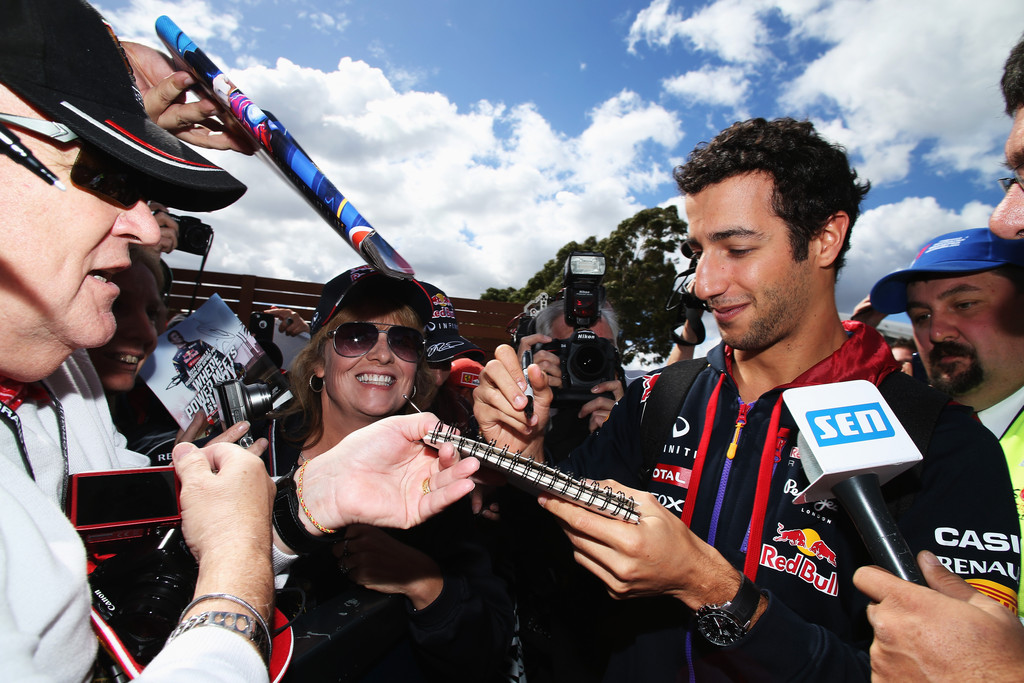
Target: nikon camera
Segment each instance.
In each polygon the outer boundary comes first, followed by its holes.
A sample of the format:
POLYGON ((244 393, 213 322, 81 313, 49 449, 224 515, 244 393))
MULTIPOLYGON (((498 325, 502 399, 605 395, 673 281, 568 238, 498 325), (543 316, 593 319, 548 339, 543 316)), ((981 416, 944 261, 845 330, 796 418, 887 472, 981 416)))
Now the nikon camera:
POLYGON ((535 345, 532 351, 546 350, 554 352, 561 359, 562 387, 555 390, 554 404, 586 403, 595 397, 590 390, 599 383, 619 378, 619 352, 610 340, 600 337, 588 329, 600 319, 606 291, 601 283, 605 273, 605 256, 599 252, 572 252, 566 260, 563 281, 564 320, 574 331, 569 339, 555 339, 548 343, 535 345))

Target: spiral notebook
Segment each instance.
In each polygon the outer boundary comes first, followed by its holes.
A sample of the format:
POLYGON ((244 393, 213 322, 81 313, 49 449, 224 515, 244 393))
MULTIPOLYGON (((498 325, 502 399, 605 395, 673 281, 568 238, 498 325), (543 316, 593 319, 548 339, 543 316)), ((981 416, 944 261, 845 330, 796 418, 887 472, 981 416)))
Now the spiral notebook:
POLYGON ((517 452, 513 453, 506 448, 461 436, 451 427, 439 422, 436 428, 422 440, 434 448, 446 443, 452 444, 461 455, 478 459, 485 465, 504 474, 510 483, 529 492, 543 492, 584 507, 608 517, 635 524, 639 522, 640 517, 635 500, 621 491, 574 477, 557 469, 537 462, 517 452))

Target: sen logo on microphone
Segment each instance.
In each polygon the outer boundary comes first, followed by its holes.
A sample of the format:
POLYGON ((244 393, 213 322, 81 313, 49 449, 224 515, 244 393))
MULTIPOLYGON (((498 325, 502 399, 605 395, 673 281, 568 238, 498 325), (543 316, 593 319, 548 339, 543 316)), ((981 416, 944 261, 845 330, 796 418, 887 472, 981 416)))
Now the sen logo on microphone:
POLYGON ((812 433, 819 446, 828 446, 888 438, 894 436, 895 432, 884 411, 878 402, 849 406, 843 406, 807 412, 806 418, 811 427, 812 433))

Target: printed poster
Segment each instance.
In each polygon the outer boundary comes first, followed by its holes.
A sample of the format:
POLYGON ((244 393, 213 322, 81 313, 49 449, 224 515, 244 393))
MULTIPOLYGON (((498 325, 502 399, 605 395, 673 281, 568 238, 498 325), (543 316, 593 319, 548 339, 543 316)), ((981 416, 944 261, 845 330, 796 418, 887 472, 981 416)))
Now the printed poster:
POLYGON ((280 374, 278 368, 265 354, 249 331, 220 297, 216 293, 185 320, 170 328, 159 337, 156 349, 142 368, 140 375, 182 428, 186 428, 199 410, 205 411, 210 425, 216 424, 219 420, 215 385, 228 380, 242 379, 246 384, 270 379, 280 374))

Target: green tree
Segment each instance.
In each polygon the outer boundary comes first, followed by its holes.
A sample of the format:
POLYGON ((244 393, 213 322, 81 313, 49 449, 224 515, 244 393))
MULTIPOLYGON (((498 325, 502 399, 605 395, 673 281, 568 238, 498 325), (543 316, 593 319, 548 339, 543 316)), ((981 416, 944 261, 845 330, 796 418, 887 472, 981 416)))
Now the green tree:
POLYGON ((621 222, 608 237, 600 240, 592 236, 581 242, 568 242, 520 289, 487 289, 481 299, 510 301, 525 304, 543 292, 553 298, 561 288, 565 260, 572 251, 600 251, 606 256, 606 274, 603 282, 609 300, 617 312, 622 333, 620 344, 623 364, 628 364, 639 354, 647 354, 655 365, 662 362, 671 350, 670 332, 676 325, 677 310, 668 311, 664 309, 675 279, 676 265, 667 259, 677 254, 687 235, 687 223, 678 217, 676 206, 648 208, 621 222))

